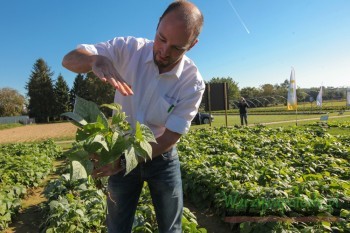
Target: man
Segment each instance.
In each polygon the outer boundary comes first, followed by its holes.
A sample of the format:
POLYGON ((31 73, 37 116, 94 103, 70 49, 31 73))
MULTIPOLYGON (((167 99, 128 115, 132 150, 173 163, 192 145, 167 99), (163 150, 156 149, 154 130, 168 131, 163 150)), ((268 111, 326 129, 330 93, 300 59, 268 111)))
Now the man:
POLYGON ((120 160, 114 165, 107 166, 94 170, 94 177, 109 176, 108 186, 109 196, 107 202, 108 209, 107 220, 108 232, 131 232, 135 212, 144 181, 148 182, 160 232, 181 232, 181 223, 183 204, 182 184, 180 170, 180 165, 175 145, 182 135, 188 132, 192 120, 198 110, 205 86, 199 71, 192 61, 185 55, 198 41, 198 37, 203 24, 203 16, 195 5, 187 1, 176 1, 169 5, 159 20, 154 42, 143 38, 125 37, 118 37, 106 42, 93 45, 79 45, 77 49, 72 51, 65 56, 62 63, 64 67, 74 72, 85 73, 92 70, 101 80, 108 82, 116 88, 115 102, 121 104, 128 117, 130 124, 134 126, 136 120, 149 126, 157 139, 157 143, 152 144, 152 161, 141 163, 131 172, 125 176, 120 160))
POLYGON ((247 109, 249 106, 246 101, 242 96, 239 104, 238 104, 240 116, 241 124, 243 126, 245 121, 245 124, 248 125, 247 118, 247 109))

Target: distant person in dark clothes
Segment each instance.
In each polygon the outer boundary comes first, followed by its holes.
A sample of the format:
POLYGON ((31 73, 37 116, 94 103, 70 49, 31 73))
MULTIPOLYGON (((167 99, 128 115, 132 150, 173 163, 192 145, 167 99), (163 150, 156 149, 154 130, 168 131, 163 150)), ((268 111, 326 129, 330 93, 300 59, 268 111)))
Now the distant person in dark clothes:
POLYGON ((240 115, 241 125, 243 126, 245 121, 245 124, 248 125, 247 118, 247 109, 249 106, 246 101, 242 96, 240 102, 238 105, 240 115), (244 119, 244 123, 243 121, 244 119))

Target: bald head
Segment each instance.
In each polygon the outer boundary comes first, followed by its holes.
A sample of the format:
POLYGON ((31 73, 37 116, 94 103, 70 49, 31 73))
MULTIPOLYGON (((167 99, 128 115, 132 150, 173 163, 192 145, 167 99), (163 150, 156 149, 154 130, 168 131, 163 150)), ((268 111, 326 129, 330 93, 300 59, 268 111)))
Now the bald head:
POLYGON ((202 29, 204 20, 203 16, 199 9, 192 3, 188 1, 184 0, 177 0, 170 4, 164 12, 162 16, 160 17, 157 29, 162 19, 170 13, 172 13, 172 15, 176 15, 176 19, 179 20, 183 21, 184 24, 187 30, 192 32, 193 36, 192 41, 196 40, 200 33, 202 29))

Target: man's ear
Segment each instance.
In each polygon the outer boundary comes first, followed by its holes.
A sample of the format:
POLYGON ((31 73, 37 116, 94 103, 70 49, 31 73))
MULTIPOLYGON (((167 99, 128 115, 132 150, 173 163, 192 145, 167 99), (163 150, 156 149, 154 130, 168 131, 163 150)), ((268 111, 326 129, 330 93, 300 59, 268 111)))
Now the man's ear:
POLYGON ((198 38, 194 40, 191 45, 188 49, 187 51, 188 51, 194 47, 198 42, 199 41, 198 38))

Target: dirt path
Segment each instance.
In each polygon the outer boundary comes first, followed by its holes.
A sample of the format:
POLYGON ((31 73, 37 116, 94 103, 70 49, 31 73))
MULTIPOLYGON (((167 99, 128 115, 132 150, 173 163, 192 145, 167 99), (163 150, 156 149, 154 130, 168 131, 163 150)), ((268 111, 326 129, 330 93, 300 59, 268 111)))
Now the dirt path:
POLYGON ((43 220, 43 213, 39 205, 47 200, 43 195, 44 187, 39 187, 32 192, 26 199, 22 201, 23 208, 10 225, 9 228, 4 231, 4 233, 11 233, 15 232, 20 233, 24 233, 39 232, 39 227, 43 220))
POLYGON ((64 169, 65 164, 64 160, 54 161, 54 166, 56 167, 56 171, 51 173, 41 184, 39 187, 29 191, 29 196, 22 201, 22 208, 17 216, 13 220, 13 221, 6 230, 3 231, 3 233, 29 233, 40 232, 40 226, 44 220, 44 213, 40 205, 47 201, 47 200, 44 196, 43 192, 46 185, 48 181, 52 179, 56 179, 60 174, 63 167, 64 169))

